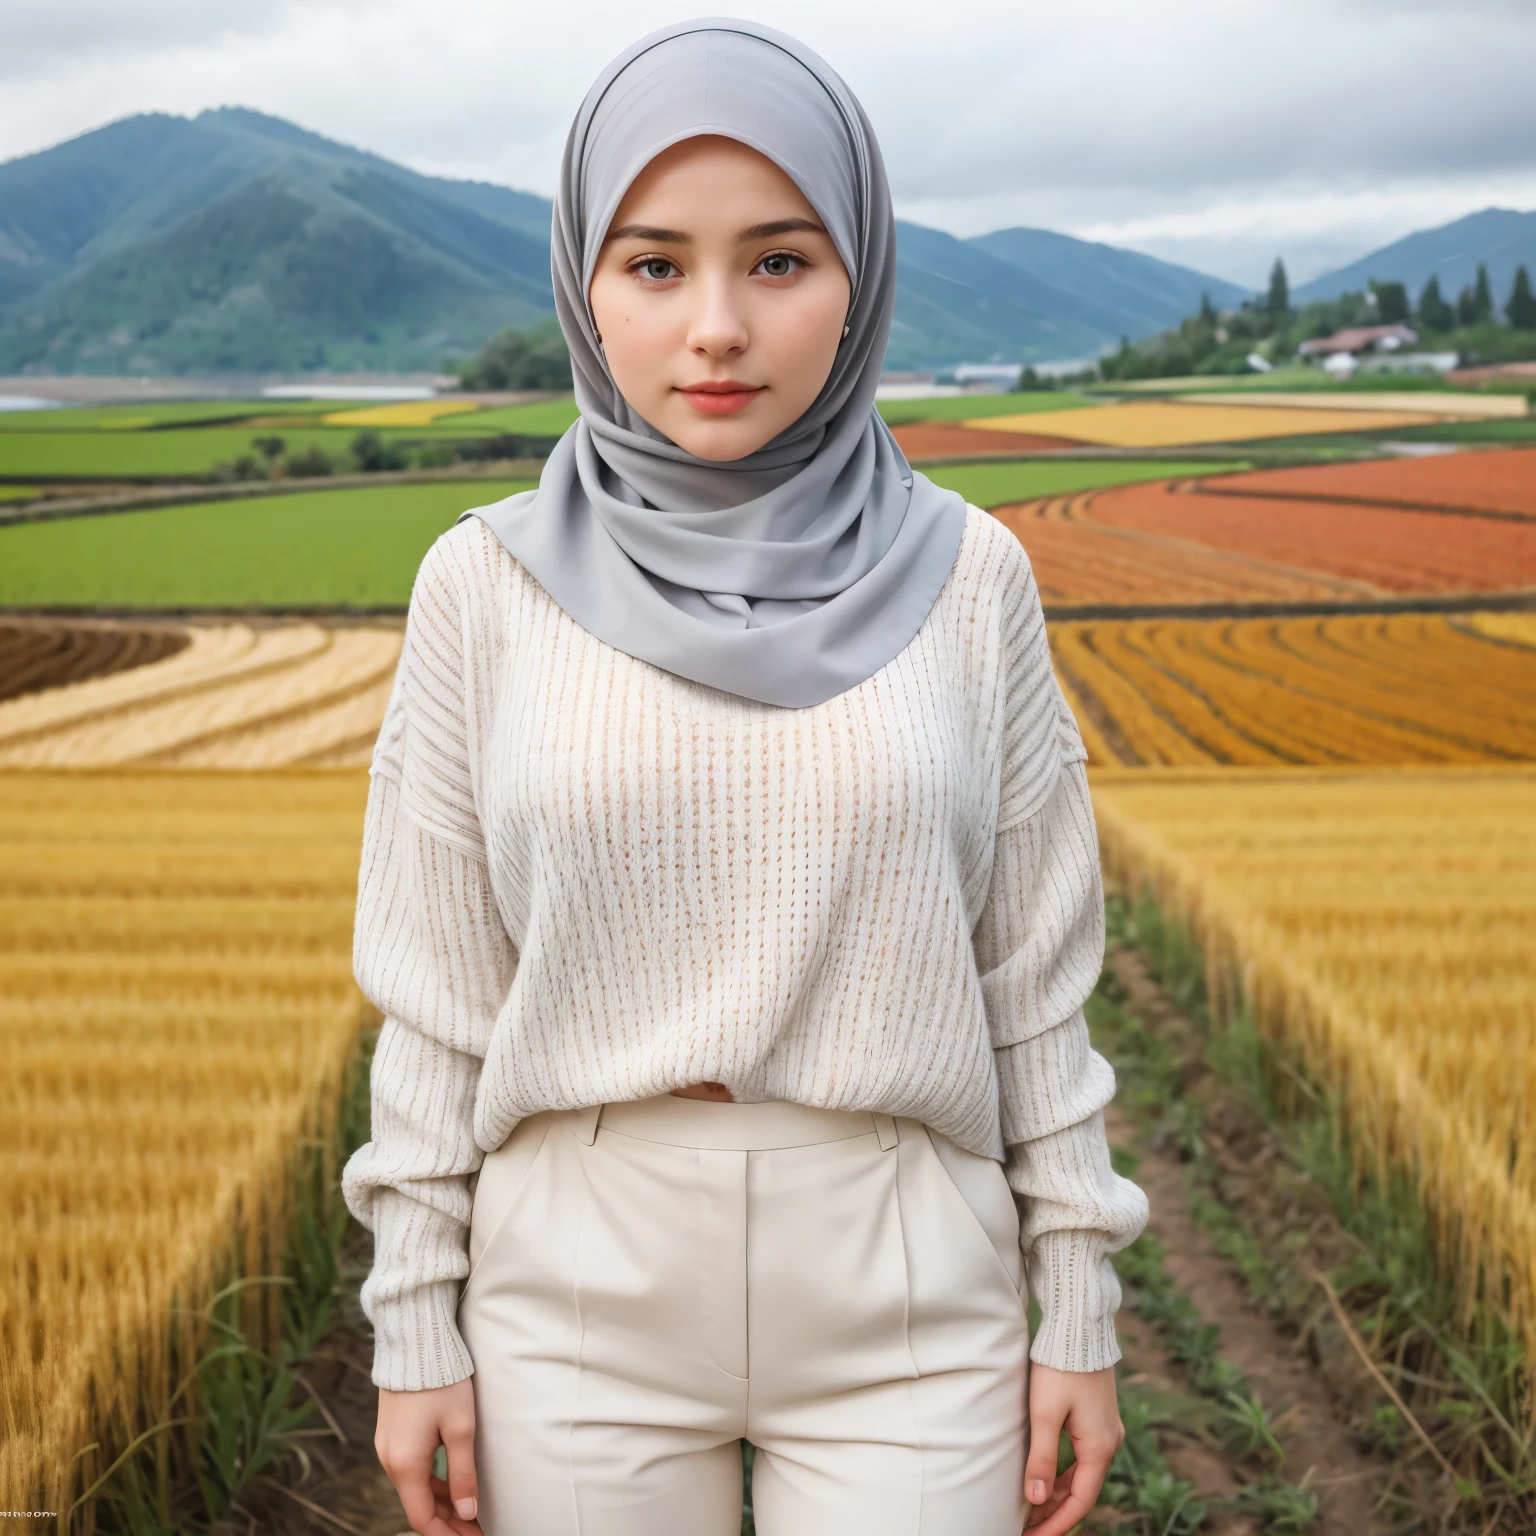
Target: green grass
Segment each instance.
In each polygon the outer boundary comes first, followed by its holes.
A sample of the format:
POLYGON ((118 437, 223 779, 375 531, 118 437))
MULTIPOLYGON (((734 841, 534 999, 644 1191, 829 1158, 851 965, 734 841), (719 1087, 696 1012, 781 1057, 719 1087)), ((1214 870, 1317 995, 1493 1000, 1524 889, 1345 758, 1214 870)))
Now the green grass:
POLYGON ((1502 418, 1449 422, 1397 430, 1389 434, 1392 439, 1401 441, 1506 444, 1517 446, 1524 444, 1536 445, 1536 417, 1502 418))
MULTIPOLYGON (((232 462, 244 455, 255 456, 254 438, 280 436, 289 455, 319 445, 345 469, 351 444, 363 427, 266 426, 257 428, 248 425, 144 431, 118 430, 0 434, 0 477, 37 479, 91 477, 96 478, 201 477, 221 462, 232 462)), ((426 428, 376 428, 383 441, 419 442, 440 434, 426 428)))
POLYGON ((185 607, 404 606, 423 553, 465 508, 491 503, 532 484, 526 481, 479 481, 322 491, 0 527, 0 604, 164 608, 185 607))
POLYGON ((0 413, 0 431, 61 431, 65 432, 153 430, 160 427, 222 421, 253 416, 317 416, 346 405, 335 401, 230 400, 216 401, 129 404, 93 407, 72 407, 0 413))
POLYGON ((501 407, 442 418, 436 429, 441 432, 512 433, 533 436, 557 436, 565 432, 577 418, 578 414, 573 395, 559 399, 516 406, 501 407))
POLYGON ((1043 412, 1073 408, 1096 403, 1084 396, 1068 391, 1047 390, 1004 394, 982 394, 915 399, 881 400, 877 407, 888 425, 894 426, 917 421, 954 421, 1003 415, 1043 412))
POLYGON ((1042 496, 1062 494, 1139 481, 1243 470, 1251 466, 1240 462, 1227 463, 1117 460, 1037 460, 934 466, 923 471, 938 484, 960 492, 971 503, 984 509, 1042 496))

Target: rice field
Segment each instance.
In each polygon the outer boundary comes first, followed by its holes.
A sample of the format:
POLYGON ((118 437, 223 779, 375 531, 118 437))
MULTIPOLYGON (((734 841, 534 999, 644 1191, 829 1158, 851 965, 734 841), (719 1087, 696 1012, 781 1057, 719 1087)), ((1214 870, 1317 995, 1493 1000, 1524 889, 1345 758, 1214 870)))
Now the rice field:
POLYGON ((1344 601, 1382 595, 1372 584, 1290 566, 1237 550, 1212 548, 1142 529, 1101 526, 1087 519, 1095 492, 1049 497, 993 508, 993 514, 1023 543, 1044 603, 1057 607, 1207 605, 1344 601))
POLYGON ((1536 449, 1509 449, 1416 458, 1254 471, 1235 478, 1215 477, 1198 489, 1257 498, 1314 501, 1337 505, 1359 502, 1402 509, 1484 513, 1536 518, 1536 449))
MULTIPOLYGON (((1442 513, 1357 501, 1330 502, 1318 496, 1284 501, 1247 493, 1248 476, 1206 485, 1193 481, 1166 481, 1107 492, 1082 503, 1079 516, 1095 525, 1150 534, 1360 583, 1385 593, 1496 591, 1536 586, 1536 523, 1495 514, 1448 517, 1442 513)), ((1314 472, 1314 484, 1329 485, 1331 471, 1314 472)))
POLYGON ((1511 1320, 1532 1361, 1536 1354, 1536 1036, 1536 769, 1483 767, 1370 770, 1099 770, 1094 777, 1095 804, 1106 871, 1132 889, 1149 886, 1166 912, 1189 926, 1203 946, 1219 1014, 1229 1015, 1245 998, 1265 1032, 1297 1053, 1314 1076, 1341 1096, 1357 1150, 1366 1161, 1410 1172, 1438 1228, 1440 1251, 1458 1275, 1468 1322, 1478 1295, 1511 1320))
POLYGON ((487 479, 304 492, 239 501, 188 504, 112 515, 0 526, 0 604, 79 609, 128 607, 146 611, 176 609, 404 608, 416 569, 428 546, 466 509, 496 501, 534 482, 487 479))
POLYGON ((1233 468, 1230 463, 1126 459, 1096 460, 1084 458, 1072 460, 1028 460, 993 463, 933 464, 922 471, 937 484, 959 492, 972 504, 985 510, 1036 497, 1058 496, 1071 492, 1144 481, 1172 475, 1191 477, 1233 468))
POLYGON ((1202 620, 1162 619, 1059 621, 1050 627, 1055 668, 1088 744, 1091 764, 1156 766, 1411 765, 1536 762, 1536 614, 1372 613, 1202 620))
MULTIPOLYGON (((364 1008, 351 976, 351 931, 366 775, 358 770, 315 774, 0 773, 0 1309, 0 1507, 65 1511, 140 1429, 195 1408, 198 1390, 171 1401, 209 1339, 173 1308, 199 1307, 235 1274, 272 1274, 280 1267, 290 1199, 290 1159, 305 1137, 328 1139, 364 1008)), ((258 1347, 277 1343, 279 1294, 270 1286, 248 1292, 244 1327, 258 1347)))
POLYGON ((1432 424, 1439 418, 1424 411, 1367 411, 1264 406, 1260 404, 1197 405, 1154 399, 1051 412, 1048 427, 1036 427, 1027 416, 974 417, 965 421, 966 426, 989 431, 1048 430, 1050 434, 1096 445, 1135 448, 1190 446, 1338 432, 1376 432, 1432 424))
POLYGON ((100 768, 135 766, 241 769, 366 764, 386 708, 403 637, 400 628, 336 627, 294 623, 259 628, 243 624, 186 627, 183 649, 163 660, 128 671, 0 703, 0 768, 100 768))

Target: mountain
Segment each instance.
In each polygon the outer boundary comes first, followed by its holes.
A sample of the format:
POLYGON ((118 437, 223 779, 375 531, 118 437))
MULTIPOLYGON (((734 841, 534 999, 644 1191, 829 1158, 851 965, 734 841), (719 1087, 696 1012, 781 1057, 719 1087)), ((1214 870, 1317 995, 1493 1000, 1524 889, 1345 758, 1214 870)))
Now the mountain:
POLYGON ((1431 274, 1438 275, 1442 294, 1450 300, 1475 281, 1477 264, 1486 263, 1495 302, 1501 306, 1510 294, 1515 268, 1522 263, 1536 278, 1536 213, 1490 208, 1442 226, 1413 233, 1354 262, 1293 289, 1293 300, 1332 299, 1347 291, 1366 291, 1369 280, 1402 281, 1414 300, 1431 274))
POLYGON ((1181 319, 1199 310, 1203 292, 1217 308, 1235 306, 1252 292, 1230 282, 1144 254, 1039 229, 1017 227, 973 237, 966 243, 1025 271, 1039 281, 1090 302, 1110 326, 1116 340, 1122 333, 1133 340, 1176 325, 1181 319))
MULTIPOLYGON (((552 312, 548 242, 552 205, 543 198, 495 185, 430 177, 252 110, 221 107, 190 119, 156 113, 128 118, 39 153, 0 165, 0 372, 162 373, 435 368, 446 354, 472 354, 501 325, 529 326, 552 312)), ((898 292, 887 366, 912 367, 992 360, 1037 362, 1091 356, 1162 328, 1197 307, 1202 289, 1219 305, 1244 296, 1234 285, 1150 257, 1039 230, 1005 230, 967 240, 903 221, 898 224, 898 292)))
POLYGON ((127 119, 0 169, 0 371, 173 373, 191 370, 261 371, 313 367, 436 367, 444 351, 473 352, 498 325, 534 323, 552 310, 548 257, 549 206, 545 200, 497 186, 427 177, 255 112, 225 108, 187 119, 157 114, 127 119))

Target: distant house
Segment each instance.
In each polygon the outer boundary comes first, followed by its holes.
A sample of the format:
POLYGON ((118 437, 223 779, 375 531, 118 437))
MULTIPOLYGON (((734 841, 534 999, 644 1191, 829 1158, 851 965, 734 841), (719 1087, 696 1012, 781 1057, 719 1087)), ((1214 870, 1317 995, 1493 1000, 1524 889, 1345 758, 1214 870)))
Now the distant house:
POLYGON ((1024 364, 985 364, 963 363, 953 368, 955 382, 967 391, 988 392, 1008 392, 1019 388, 1024 364))
POLYGON ((1418 333, 1406 324, 1397 323, 1383 325, 1346 328, 1326 337, 1312 339, 1302 342, 1297 349, 1298 355, 1309 360, 1347 354, 1357 358, 1369 352, 1395 352, 1418 341, 1418 333))

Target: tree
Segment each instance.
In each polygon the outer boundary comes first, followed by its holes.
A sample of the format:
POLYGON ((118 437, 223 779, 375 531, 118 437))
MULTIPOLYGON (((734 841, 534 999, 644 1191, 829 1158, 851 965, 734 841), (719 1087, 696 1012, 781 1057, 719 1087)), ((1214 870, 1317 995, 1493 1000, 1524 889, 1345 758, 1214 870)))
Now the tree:
POLYGON ((404 450, 396 444, 385 442, 377 431, 370 429, 357 434, 351 442, 351 451, 358 468, 366 473, 403 470, 409 466, 409 460, 404 450))
POLYGON ((1290 301, 1287 274, 1282 260, 1277 257, 1271 273, 1266 307, 1270 316, 1277 324, 1283 320, 1290 310, 1290 301))
POLYGON ((1203 324, 1214 329, 1218 320, 1207 291, 1202 291, 1200 311, 1200 319, 1203 324))
POLYGON ((573 386, 568 352, 558 329, 544 326, 530 334, 509 327, 492 336, 476 359, 461 365, 458 370, 462 387, 473 390, 567 390, 573 386))
POLYGON ((1457 318, 1455 309, 1443 298, 1437 275, 1431 275, 1424 287, 1419 300, 1417 312, 1421 326, 1429 331, 1446 332, 1454 328, 1457 318))
POLYGON ((1384 324, 1404 323, 1408 317, 1408 304, 1406 288, 1402 282, 1378 282, 1372 278, 1369 289, 1375 297, 1379 321, 1384 324))
POLYGON ((1512 328, 1523 330, 1536 330, 1536 296, 1533 296, 1529 274, 1526 266, 1522 264, 1516 268, 1511 295, 1505 307, 1506 319, 1512 328))
POLYGON ((1475 323, 1484 323, 1491 319, 1493 314, 1493 304, 1489 279, 1485 263, 1478 263, 1474 295, 1476 319, 1475 323))
POLYGON ((1477 322, 1476 297, 1471 286, 1466 286, 1461 291, 1456 302, 1456 318, 1459 325, 1465 327, 1473 325, 1477 322))

